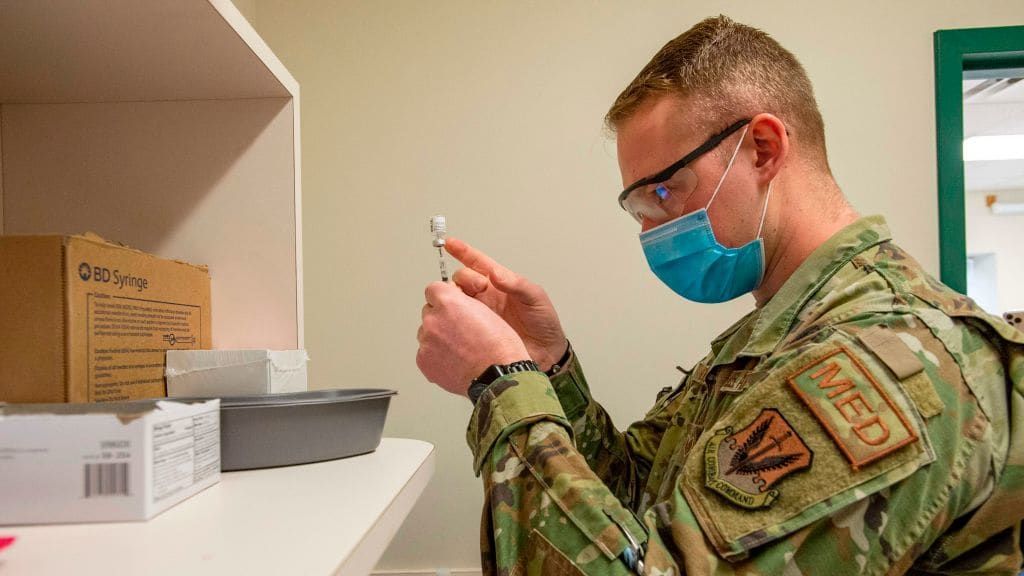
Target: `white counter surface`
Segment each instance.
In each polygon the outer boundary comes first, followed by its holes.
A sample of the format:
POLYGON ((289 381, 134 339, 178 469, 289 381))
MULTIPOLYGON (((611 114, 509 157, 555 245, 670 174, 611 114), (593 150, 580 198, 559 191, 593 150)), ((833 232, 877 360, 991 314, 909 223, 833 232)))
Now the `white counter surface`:
POLYGON ((370 572, 435 471, 433 445, 419 440, 384 438, 375 453, 327 462, 262 470, 223 473, 221 482, 147 522, 20 527, 0 526, 0 536, 14 536, 18 539, 0 554, 0 575, 181 575, 361 575, 370 572))

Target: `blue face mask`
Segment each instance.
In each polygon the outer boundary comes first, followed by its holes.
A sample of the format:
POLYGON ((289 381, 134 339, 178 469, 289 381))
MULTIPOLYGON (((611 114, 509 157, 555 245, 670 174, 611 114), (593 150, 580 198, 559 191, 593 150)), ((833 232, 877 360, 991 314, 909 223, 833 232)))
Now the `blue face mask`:
POLYGON ((763 244, 761 234, 772 188, 769 184, 757 237, 750 242, 737 248, 727 248, 716 239, 707 211, 716 196, 738 153, 740 145, 738 143, 731 159, 706 207, 682 216, 640 234, 640 241, 650 268, 658 278, 679 295, 689 300, 702 303, 719 303, 731 300, 754 290, 761 282, 765 268, 763 244))

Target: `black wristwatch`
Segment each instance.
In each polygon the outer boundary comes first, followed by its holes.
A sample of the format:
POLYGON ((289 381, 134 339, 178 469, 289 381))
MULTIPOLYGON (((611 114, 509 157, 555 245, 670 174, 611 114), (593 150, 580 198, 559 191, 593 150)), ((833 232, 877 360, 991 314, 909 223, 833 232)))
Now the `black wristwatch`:
POLYGON ((505 365, 492 365, 483 371, 480 376, 473 380, 468 390, 467 395, 474 405, 487 387, 496 380, 503 376, 514 373, 532 371, 541 371, 536 363, 531 360, 524 360, 505 365))

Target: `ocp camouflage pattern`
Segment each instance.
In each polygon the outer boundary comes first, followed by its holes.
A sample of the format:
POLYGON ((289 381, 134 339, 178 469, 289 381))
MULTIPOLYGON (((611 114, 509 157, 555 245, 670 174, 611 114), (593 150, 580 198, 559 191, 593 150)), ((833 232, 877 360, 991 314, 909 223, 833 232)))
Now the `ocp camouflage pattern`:
POLYGON ((892 243, 883 218, 870 216, 850 225, 813 253, 767 305, 748 314, 713 342, 710 353, 687 374, 677 388, 664 390, 645 417, 620 433, 592 396, 576 356, 552 379, 536 372, 515 374, 491 386, 478 401, 466 435, 486 491, 481 533, 484 574, 634 574, 629 537, 642 544, 644 572, 649 575, 950 574, 1017 574, 1021 567, 1021 520, 1024 509, 1024 335, 928 276, 908 254, 892 243), (747 508, 727 498, 729 481, 749 492, 759 485, 778 493, 747 508), (708 478, 705 457, 719 451, 727 469, 708 478), (771 429, 764 414, 783 416, 785 427, 771 429))

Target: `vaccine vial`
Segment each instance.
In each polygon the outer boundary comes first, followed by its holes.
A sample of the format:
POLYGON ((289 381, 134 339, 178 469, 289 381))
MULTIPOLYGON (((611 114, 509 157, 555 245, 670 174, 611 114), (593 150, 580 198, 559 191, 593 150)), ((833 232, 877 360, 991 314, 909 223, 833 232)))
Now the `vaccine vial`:
POLYGON ((446 218, 442 215, 435 215, 430 220, 430 228, 433 239, 432 244, 438 251, 439 265, 442 281, 449 281, 444 250, 446 231, 446 218))

